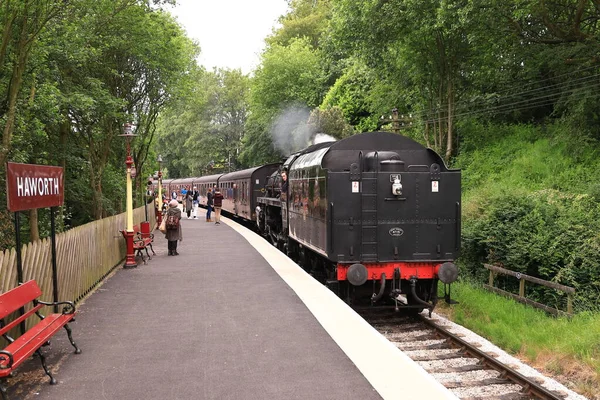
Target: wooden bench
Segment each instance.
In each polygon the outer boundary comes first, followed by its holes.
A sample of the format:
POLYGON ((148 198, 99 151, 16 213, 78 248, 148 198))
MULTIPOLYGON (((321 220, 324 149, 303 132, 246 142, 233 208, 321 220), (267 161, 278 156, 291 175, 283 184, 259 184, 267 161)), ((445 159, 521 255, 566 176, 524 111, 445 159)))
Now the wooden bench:
MULTIPOLYGON (((147 256, 150 261, 151 257, 148 251, 149 246, 154 256, 156 254, 153 249, 152 244, 154 238, 154 234, 150 232, 150 227, 149 222, 142 222, 142 230, 140 230, 140 225, 133 225, 133 248, 137 256, 141 257, 142 261, 146 264, 146 260, 141 250, 145 250, 147 256)), ((127 230, 121 230, 123 237, 127 240, 127 230)))
MULTIPOLYGON (((36 299, 42 295, 42 291, 33 279, 23 284, 0 295, 0 333, 9 343, 0 353, 0 377, 3 381, 9 375, 27 359, 35 353, 39 356, 45 373, 50 377, 50 384, 55 384, 56 382, 46 365, 45 358, 40 349, 63 326, 67 332, 68 339, 75 349, 76 354, 82 353, 73 340, 71 330, 67 324, 75 317, 75 306, 73 302, 47 303, 36 299), (18 338, 14 340, 9 334, 10 330, 20 325, 25 325, 25 321, 35 313, 39 317, 39 321, 18 338), (64 305, 61 313, 55 313, 44 316, 38 311, 45 306, 57 306, 64 305), (31 308, 8 323, 3 319, 31 303, 31 308)), ((6 387, 0 384, 0 390, 3 399, 7 400, 6 387)))

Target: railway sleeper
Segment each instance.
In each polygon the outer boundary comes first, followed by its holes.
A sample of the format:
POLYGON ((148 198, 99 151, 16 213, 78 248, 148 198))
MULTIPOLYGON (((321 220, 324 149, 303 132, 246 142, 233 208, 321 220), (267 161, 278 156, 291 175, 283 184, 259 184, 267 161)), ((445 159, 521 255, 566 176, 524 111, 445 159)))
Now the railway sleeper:
POLYGON ((485 379, 478 380, 456 381, 444 381, 443 384, 445 387, 450 389, 468 387, 473 387, 493 385, 506 384, 513 384, 509 380, 500 378, 489 378, 485 379))
POLYGON ((485 367, 480 364, 470 364, 466 365, 457 367, 446 367, 448 366, 428 368, 424 367, 426 371, 432 374, 439 373, 457 373, 474 371, 485 370, 491 369, 485 367))
POLYGON ((462 400, 532 400, 531 396, 518 392, 511 392, 505 394, 499 395, 475 397, 466 397, 460 399, 462 400))
MULTIPOLYGON (((456 359, 460 358, 464 358, 464 354, 459 351, 456 352, 441 354, 435 354, 415 356, 411 356, 409 357, 415 361, 426 361, 447 360, 456 359)), ((480 365, 478 369, 483 369, 480 365)), ((407 351, 412 351, 410 350, 404 350, 407 351)))
MULTIPOLYGON (((448 345, 448 340, 443 340, 443 342, 432 344, 425 345, 421 344, 403 343, 396 343, 397 347, 404 351, 430 350, 451 349, 448 345)), ((465 356, 460 352, 456 352, 456 354, 461 354, 461 356, 465 356)))
POLYGON ((431 340, 441 340, 446 338, 439 335, 432 333, 421 333, 417 330, 410 330, 394 333, 389 333, 388 335, 389 339, 399 343, 406 343, 422 341, 431 340))

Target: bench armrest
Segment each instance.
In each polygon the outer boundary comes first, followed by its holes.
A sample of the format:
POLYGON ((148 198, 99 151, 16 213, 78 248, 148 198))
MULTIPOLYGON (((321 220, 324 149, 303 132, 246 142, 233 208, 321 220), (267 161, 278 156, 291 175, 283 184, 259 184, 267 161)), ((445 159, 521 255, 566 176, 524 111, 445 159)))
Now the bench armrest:
POLYGON ((48 306, 63 305, 66 307, 63 307, 62 314, 74 314, 76 309, 74 303, 70 301, 56 302, 47 302, 36 300, 34 300, 35 303, 44 305, 48 306))
POLYGON ((5 366, 1 366, 0 368, 4 368, 8 369, 12 368, 12 366, 14 362, 13 354, 9 352, 4 350, 0 350, 0 360, 5 360, 7 357, 9 361, 7 365, 5 366))

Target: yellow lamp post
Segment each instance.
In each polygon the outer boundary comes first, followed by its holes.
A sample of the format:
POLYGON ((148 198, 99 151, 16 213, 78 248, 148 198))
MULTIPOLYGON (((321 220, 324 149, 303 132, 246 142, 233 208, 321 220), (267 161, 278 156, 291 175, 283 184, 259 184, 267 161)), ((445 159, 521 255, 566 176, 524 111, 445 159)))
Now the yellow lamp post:
POLYGON ((123 126, 124 134, 119 136, 125 137, 127 145, 127 155, 126 159, 127 175, 126 211, 127 217, 126 240, 127 249, 126 260, 123 268, 133 268, 138 266, 135 260, 133 245, 133 238, 134 234, 133 229, 133 209, 132 186, 132 170, 134 162, 131 153, 131 141, 136 135, 132 133, 132 125, 126 122, 123 126))
POLYGON ((158 165, 159 163, 158 176, 158 204, 157 223, 157 227, 159 227, 162 222, 162 210, 163 206, 162 195, 162 164, 163 160, 161 155, 158 155, 157 159, 158 165))

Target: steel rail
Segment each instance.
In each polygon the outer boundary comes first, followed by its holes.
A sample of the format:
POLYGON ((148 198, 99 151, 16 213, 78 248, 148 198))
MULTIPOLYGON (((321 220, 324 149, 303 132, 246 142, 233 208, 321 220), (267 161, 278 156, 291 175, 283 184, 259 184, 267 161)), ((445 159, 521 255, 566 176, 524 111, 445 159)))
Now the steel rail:
POLYGON ((542 386, 492 357, 445 329, 441 327, 426 317, 419 315, 420 320, 429 326, 440 332, 451 340, 460 347, 462 351, 479 360, 479 362, 490 367, 495 370, 501 373, 503 377, 523 387, 525 393, 540 400, 564 400, 564 396, 560 396, 542 386))

